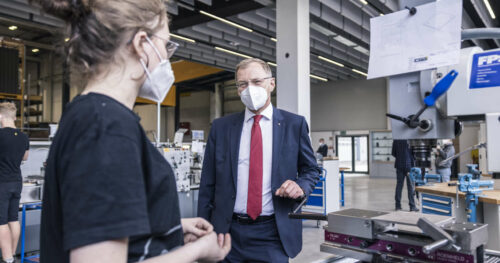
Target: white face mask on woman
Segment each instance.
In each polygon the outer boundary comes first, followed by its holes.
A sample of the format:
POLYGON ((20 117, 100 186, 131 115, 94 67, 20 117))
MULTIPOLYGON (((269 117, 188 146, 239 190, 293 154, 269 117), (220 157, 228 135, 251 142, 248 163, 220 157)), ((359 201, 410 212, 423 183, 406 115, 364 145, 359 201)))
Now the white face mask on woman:
POLYGON ((251 110, 256 111, 263 107, 266 103, 268 99, 268 93, 266 89, 262 87, 258 86, 249 85, 246 89, 242 91, 240 96, 242 102, 245 106, 251 110))
POLYGON ((164 100, 170 89, 175 79, 173 71, 170 63, 168 59, 163 59, 160 54, 160 53, 151 40, 147 36, 146 39, 152 47, 160 59, 159 65, 151 72, 148 69, 146 65, 142 59, 139 60, 144 69, 147 76, 147 78, 141 87, 138 96, 147 99, 160 103, 164 100))

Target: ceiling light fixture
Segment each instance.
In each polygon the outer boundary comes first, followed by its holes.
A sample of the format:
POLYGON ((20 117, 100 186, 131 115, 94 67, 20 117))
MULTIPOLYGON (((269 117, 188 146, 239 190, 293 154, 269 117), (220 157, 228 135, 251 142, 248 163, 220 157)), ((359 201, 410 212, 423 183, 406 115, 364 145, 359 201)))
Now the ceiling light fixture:
POLYGON ((33 49, 32 50, 33 53, 38 53, 39 51, 39 49, 37 48, 35 48, 33 49))
POLYGON ((69 38, 65 38, 64 41, 67 42, 71 39, 69 38))
POLYGON ((484 3, 492 19, 496 19, 495 13, 494 12, 488 0, 483 0, 484 3))
POLYGON ((356 46, 356 43, 355 43, 348 39, 339 35, 335 37, 332 38, 334 39, 341 43, 350 47, 352 47, 356 46))
POLYGON ((12 31, 16 30, 19 28, 17 26, 13 25, 11 26, 9 26, 8 29, 12 31))
POLYGON ((318 56, 318 58, 322 60, 338 66, 340 67, 344 67, 344 65, 340 63, 327 58, 322 56, 318 56))
POLYGON ((215 49, 220 51, 228 53, 234 55, 246 58, 251 58, 250 56, 239 53, 226 49, 219 47, 216 46, 215 49))
POLYGON ((249 28, 243 26, 235 23, 228 20, 214 15, 201 10, 199 12, 204 15, 220 21, 238 28, 249 32, 253 32, 253 30, 249 28))
POLYGON ((368 2, 365 0, 359 0, 362 4, 367 5, 368 5, 368 2))
POLYGON ((326 82, 329 80, 326 78, 324 78, 316 75, 310 74, 310 77, 324 82, 326 82))
POLYGON ((357 47, 354 47, 354 49, 364 54, 369 55, 369 51, 363 47, 359 46, 355 46, 357 47))
POLYGON ((330 36, 336 36, 337 34, 330 30, 320 25, 313 22, 313 23, 310 24, 310 27, 319 32, 325 35, 330 36))
POLYGON ((352 71, 367 77, 367 74, 361 71, 354 69, 352 69, 352 71))
POLYGON ((277 67, 277 64, 276 64, 272 62, 268 62, 266 63, 272 66, 277 67))
POLYGON ((277 39, 272 37, 270 39, 275 42, 277 42, 277 39))
POLYGON ((171 33, 170 32, 170 36, 178 39, 192 43, 196 43, 196 41, 192 39, 178 35, 171 33))

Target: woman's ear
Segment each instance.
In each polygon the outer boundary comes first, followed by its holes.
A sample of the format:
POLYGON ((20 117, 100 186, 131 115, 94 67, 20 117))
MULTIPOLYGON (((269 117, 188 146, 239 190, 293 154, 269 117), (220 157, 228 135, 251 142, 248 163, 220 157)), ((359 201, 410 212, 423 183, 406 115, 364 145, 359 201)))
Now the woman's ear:
POLYGON ((148 57, 144 46, 145 41, 146 43, 147 33, 143 31, 139 31, 133 36, 132 43, 132 52, 136 54, 146 63, 148 57))

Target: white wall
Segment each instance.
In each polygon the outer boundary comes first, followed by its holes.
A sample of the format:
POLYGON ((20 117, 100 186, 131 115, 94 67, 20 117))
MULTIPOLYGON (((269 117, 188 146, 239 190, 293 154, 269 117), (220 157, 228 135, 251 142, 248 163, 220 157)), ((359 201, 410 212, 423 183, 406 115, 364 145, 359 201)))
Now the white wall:
POLYGON ((311 85, 311 131, 317 131, 350 130, 376 130, 387 129, 387 122, 385 114, 387 113, 387 95, 386 80, 382 78, 373 80, 354 80, 335 82, 329 82, 311 85))
MULTIPOLYGON (((140 123, 145 131, 147 136, 151 141, 155 141, 153 133, 156 135, 157 133, 157 105, 138 105, 134 107, 133 111, 141 118, 140 123)), ((163 106, 161 110, 160 137, 160 141, 165 142, 168 135, 167 123, 169 120, 168 116, 168 112, 169 108, 163 106)))
MULTIPOLYGON (((180 101, 180 122, 189 122, 191 130, 204 130, 206 140, 210 129, 210 95, 211 91, 202 91, 200 92, 194 92, 181 94, 180 101)), ((185 136, 184 141, 190 141, 191 136, 185 136)))
MULTIPOLYGON (((478 139, 479 131, 479 124, 465 124, 464 129, 462 133, 458 138, 460 146, 458 150, 456 148, 456 153, 460 152, 470 147, 479 143, 479 137, 478 139)), ((459 172, 466 173, 467 169, 466 165, 472 163, 471 152, 464 154, 459 157, 459 172)))

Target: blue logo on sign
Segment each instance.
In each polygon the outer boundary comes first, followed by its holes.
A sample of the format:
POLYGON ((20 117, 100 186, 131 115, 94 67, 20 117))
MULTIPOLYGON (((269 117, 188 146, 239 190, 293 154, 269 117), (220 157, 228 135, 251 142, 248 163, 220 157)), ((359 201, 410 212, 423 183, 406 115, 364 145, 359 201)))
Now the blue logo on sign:
POLYGON ((473 55, 473 62, 471 72, 470 84, 469 88, 472 89, 485 88, 500 87, 500 50, 496 50, 498 51, 486 52, 473 55))

